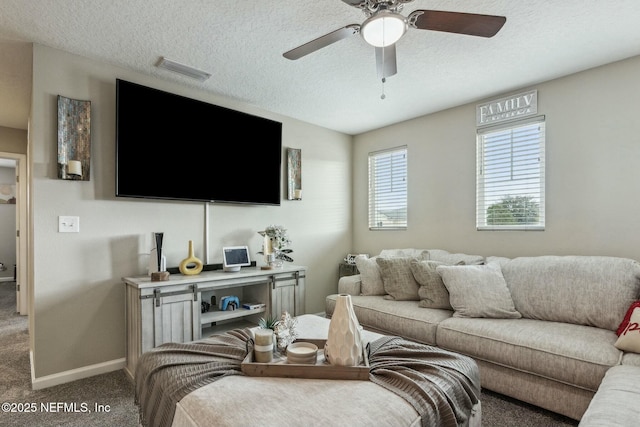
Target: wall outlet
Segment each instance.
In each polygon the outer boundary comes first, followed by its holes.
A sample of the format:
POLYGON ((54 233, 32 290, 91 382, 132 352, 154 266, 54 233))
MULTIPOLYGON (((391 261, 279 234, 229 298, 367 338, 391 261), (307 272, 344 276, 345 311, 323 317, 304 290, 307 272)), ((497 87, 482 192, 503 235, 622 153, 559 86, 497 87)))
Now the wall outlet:
POLYGON ((72 232, 79 233, 79 216, 59 216, 59 221, 58 232, 72 232))

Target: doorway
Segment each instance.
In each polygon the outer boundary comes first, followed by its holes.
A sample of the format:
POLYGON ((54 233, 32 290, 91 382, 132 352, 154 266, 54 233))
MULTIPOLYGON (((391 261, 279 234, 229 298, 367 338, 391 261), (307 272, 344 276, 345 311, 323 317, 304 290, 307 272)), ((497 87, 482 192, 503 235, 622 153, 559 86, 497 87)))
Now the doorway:
POLYGON ((29 299, 27 281, 27 209, 28 205, 27 192, 26 155, 6 152, 0 152, 0 203, 12 206, 0 206, 5 212, 0 211, 1 216, 4 212, 7 222, 16 226, 0 231, 8 244, 5 248, 4 255, 8 260, 0 259, 0 271, 0 280, 11 280, 15 282, 16 292, 16 312, 22 315, 29 315, 29 299), (15 242, 15 252, 11 252, 12 245, 9 241, 15 242), (11 213, 8 209, 15 209, 15 218, 11 213))

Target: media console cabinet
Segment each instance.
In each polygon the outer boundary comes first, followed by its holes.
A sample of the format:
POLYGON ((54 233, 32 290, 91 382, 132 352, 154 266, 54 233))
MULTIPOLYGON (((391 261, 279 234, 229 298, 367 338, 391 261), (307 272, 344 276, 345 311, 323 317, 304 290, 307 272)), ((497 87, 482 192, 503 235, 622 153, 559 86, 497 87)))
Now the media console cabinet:
POLYGON ((231 329, 256 325, 261 317, 278 316, 285 310, 295 317, 304 313, 306 267, 285 265, 279 269, 262 270, 258 267, 243 267, 240 272, 208 271, 192 276, 173 273, 168 280, 152 282, 150 276, 128 277, 123 278, 126 288, 126 371, 133 379, 139 355, 166 342, 187 342, 231 329), (234 310, 219 310, 218 305, 223 296, 237 296, 241 304, 234 310), (264 307, 253 309, 245 309, 241 307, 243 303, 264 303, 264 307), (203 301, 211 305, 208 311, 202 312, 203 301))

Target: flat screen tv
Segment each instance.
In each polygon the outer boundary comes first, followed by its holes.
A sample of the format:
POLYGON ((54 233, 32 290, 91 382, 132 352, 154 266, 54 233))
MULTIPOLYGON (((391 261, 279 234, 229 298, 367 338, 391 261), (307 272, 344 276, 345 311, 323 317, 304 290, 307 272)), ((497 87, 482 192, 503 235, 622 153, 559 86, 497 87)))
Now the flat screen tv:
POLYGON ((116 197, 124 197, 248 204, 281 205, 282 123, 130 82, 116 79, 116 197))

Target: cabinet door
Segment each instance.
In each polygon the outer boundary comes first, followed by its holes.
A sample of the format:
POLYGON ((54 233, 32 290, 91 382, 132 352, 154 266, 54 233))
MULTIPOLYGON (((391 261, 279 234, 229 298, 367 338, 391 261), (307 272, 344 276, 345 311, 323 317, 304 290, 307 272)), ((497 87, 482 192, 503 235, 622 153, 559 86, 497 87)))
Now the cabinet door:
POLYGON ((293 316, 304 314, 304 277, 297 274, 283 276, 274 276, 274 280, 272 284, 271 301, 271 316, 279 317, 285 310, 293 316))
POLYGON ((195 302, 193 293, 182 293, 184 294, 164 296, 155 299, 153 306, 154 323, 154 347, 169 342, 186 342, 195 340, 200 338, 200 333, 199 310, 200 306, 199 295, 195 302))

